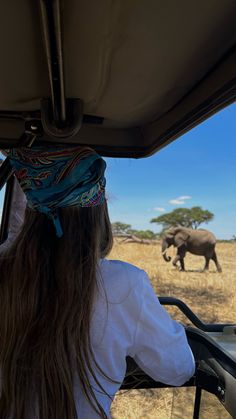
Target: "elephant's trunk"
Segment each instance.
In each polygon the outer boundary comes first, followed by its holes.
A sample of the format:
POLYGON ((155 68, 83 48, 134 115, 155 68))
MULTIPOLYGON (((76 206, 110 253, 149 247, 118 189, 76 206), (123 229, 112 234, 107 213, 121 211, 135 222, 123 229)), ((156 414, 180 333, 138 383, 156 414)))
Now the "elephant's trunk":
POLYGON ((169 247, 168 244, 165 240, 163 240, 162 245, 162 255, 164 259, 166 262, 170 262, 171 258, 171 257, 166 255, 167 248, 169 247))

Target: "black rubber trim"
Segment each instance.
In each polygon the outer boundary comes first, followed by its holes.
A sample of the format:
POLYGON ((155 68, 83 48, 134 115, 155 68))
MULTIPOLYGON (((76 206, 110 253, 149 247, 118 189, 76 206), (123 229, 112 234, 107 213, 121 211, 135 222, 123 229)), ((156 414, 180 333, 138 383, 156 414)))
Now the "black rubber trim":
POLYGON ((174 124, 166 131, 159 136, 149 147, 147 151, 147 155, 151 155, 190 130, 214 114, 233 103, 236 101, 236 78, 233 78, 220 89, 192 110, 181 119, 174 124))

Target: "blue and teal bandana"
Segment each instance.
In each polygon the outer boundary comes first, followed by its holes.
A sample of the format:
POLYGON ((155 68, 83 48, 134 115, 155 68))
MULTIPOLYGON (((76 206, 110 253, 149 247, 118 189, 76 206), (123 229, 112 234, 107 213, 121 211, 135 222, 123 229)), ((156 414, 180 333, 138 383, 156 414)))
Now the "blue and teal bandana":
POLYGON ((104 160, 91 148, 82 146, 68 146, 63 148, 60 146, 34 146, 30 148, 11 149, 8 156, 17 178, 27 198, 27 207, 45 214, 52 219, 56 229, 56 235, 60 238, 63 234, 57 209, 70 206, 76 206, 87 207, 100 205, 104 202, 105 196, 105 187, 106 181, 104 175, 106 164, 104 160))

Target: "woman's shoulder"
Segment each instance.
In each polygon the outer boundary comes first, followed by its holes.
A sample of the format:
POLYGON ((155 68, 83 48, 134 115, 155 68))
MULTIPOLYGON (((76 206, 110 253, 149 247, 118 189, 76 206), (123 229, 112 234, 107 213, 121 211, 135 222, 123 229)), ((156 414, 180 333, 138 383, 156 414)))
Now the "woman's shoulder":
POLYGON ((116 260, 102 259, 100 265, 102 272, 114 275, 115 276, 125 277, 127 280, 128 278, 133 279, 131 278, 137 279, 138 276, 143 276, 141 275, 146 273, 141 269, 134 265, 120 260, 116 260))
POLYGON ((137 266, 133 265, 130 263, 115 259, 101 259, 101 265, 103 270, 107 271, 111 271, 115 273, 128 275, 135 275, 139 274, 144 271, 137 266))
POLYGON ((137 290, 141 290, 143 283, 143 279, 146 274, 143 270, 132 264, 118 260, 114 260, 102 259, 100 265, 100 271, 103 285, 104 285, 108 294, 117 295, 125 297, 132 291, 137 290))

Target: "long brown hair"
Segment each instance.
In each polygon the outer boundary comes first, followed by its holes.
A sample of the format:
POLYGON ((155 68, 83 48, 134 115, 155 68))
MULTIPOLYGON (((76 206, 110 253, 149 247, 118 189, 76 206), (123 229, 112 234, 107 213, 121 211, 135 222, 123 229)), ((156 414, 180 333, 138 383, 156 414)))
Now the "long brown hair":
POLYGON ((29 419, 32 406, 37 406, 39 419, 77 419, 76 407, 73 394, 74 372, 76 371, 84 394, 101 418, 106 418, 105 412, 97 401, 93 390, 89 382, 89 375, 96 381, 94 370, 95 363, 89 335, 91 316, 97 285, 97 272, 98 260, 110 251, 112 244, 112 235, 106 203, 102 206, 86 208, 72 207, 59 210, 64 235, 61 239, 57 239, 52 222, 45 215, 26 209, 24 225, 18 237, 9 250, 0 256, 0 368, 2 384, 0 403, 0 419, 7 419, 11 416, 15 419, 29 419))

